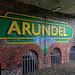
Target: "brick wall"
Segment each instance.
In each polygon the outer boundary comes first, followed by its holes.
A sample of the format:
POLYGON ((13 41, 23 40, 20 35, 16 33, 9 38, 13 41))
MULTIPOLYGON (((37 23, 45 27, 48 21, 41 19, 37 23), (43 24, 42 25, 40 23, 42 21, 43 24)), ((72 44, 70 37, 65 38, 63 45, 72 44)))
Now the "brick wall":
MULTIPOLYGON (((16 74, 21 75, 22 67, 22 58, 24 53, 29 50, 33 50, 37 53, 38 57, 38 68, 40 69, 44 67, 50 67, 51 65, 51 61, 50 56, 53 49, 57 47, 58 48, 60 49, 61 55, 61 64, 67 62, 69 62, 69 52, 72 46, 75 46, 75 41, 74 43, 75 39, 74 40, 75 36, 75 34, 72 39, 68 40, 68 42, 58 43, 53 43, 49 48, 47 54, 45 58, 46 58, 46 62, 45 63, 44 59, 45 61, 43 53, 41 49, 38 45, 34 44, 7 44, 4 39, 0 39, 0 63, 2 64, 1 67, 1 68, 6 70, 4 70, 5 72, 3 73, 6 73, 8 75, 18 75, 16 74)), ((75 31, 75 25, 74 27, 75 22, 75 18, 73 16, 61 13, 54 13, 48 10, 33 6, 25 4, 12 0, 11 1, 9 0, 0 0, 0 15, 5 15, 5 13, 9 12, 13 12, 17 13, 24 14, 32 15, 40 17, 44 17, 44 13, 47 13, 46 19, 47 18, 54 19, 56 20, 68 22, 70 26, 71 25, 73 27, 74 33, 75 31), (48 13, 49 11, 51 13, 48 13)))

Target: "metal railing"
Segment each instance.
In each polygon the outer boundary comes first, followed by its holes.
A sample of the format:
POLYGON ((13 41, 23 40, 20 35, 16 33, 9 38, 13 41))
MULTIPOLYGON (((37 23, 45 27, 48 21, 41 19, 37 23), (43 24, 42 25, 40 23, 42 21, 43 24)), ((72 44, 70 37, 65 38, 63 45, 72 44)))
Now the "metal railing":
POLYGON ((32 51, 30 52, 31 51, 27 51, 24 55, 22 59, 22 74, 27 74, 25 73, 31 72, 37 70, 37 57, 34 51, 33 53, 32 51))
POLYGON ((52 54, 51 57, 51 66, 58 64, 62 63, 61 62, 61 58, 60 53, 58 54, 52 54))
POLYGON ((70 51, 69 55, 70 53, 70 58, 69 56, 70 60, 71 61, 75 61, 75 51, 70 51))

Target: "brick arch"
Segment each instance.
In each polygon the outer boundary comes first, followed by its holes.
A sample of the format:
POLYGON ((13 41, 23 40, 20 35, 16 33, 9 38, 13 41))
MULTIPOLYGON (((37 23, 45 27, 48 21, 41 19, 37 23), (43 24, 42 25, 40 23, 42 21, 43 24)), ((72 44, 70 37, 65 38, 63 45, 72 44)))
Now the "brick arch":
POLYGON ((15 60, 19 65, 22 61, 22 58, 25 53, 26 52, 30 50, 32 50, 36 52, 38 57, 38 68, 40 69, 42 66, 42 62, 41 62, 43 59, 43 53, 41 49, 38 45, 34 44, 27 44, 25 45, 19 49, 18 53, 16 55, 15 60))
POLYGON ((74 46, 75 48, 75 44, 73 42, 69 42, 68 47, 67 45, 67 49, 68 59, 68 63, 70 60, 70 55, 69 55, 71 47, 73 47, 74 46))
POLYGON ((67 51, 70 51, 71 47, 75 46, 73 42, 69 42, 68 46, 67 47, 67 51))
POLYGON ((67 45, 67 49, 68 59, 68 63, 69 61, 69 56, 70 58, 69 54, 71 47, 75 46, 73 42, 69 42, 68 47, 67 45))
POLYGON ((69 50, 70 53, 71 48, 74 47, 75 47, 75 45, 72 45, 69 50))
POLYGON ((47 63, 47 67, 50 67, 51 65, 51 61, 50 56, 51 58, 51 52, 52 52, 54 48, 58 48, 60 50, 61 56, 61 64, 62 62, 62 58, 63 50, 62 52, 63 48, 59 43, 53 43, 48 49, 47 56, 46 54, 47 63))

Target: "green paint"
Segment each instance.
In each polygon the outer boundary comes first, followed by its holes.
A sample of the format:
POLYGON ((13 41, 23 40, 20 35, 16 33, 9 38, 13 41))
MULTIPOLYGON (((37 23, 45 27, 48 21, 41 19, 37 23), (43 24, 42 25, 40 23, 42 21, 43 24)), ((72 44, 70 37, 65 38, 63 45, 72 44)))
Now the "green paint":
POLYGON ((47 52, 49 47, 44 47, 42 48, 41 48, 43 52, 44 56, 46 56, 47 52))
POLYGON ((9 17, 1 17, 0 15, 0 38, 2 38, 2 39, 6 38, 9 43, 13 42, 13 43, 17 42, 15 43, 22 43, 20 42, 25 43, 26 41, 26 43, 30 42, 28 43, 32 42, 36 42, 34 41, 34 37, 38 36, 41 37, 47 37, 51 38, 55 40, 55 42, 61 42, 59 41, 63 42, 64 40, 64 42, 68 41, 69 38, 70 40, 73 34, 72 28, 71 27, 66 24, 68 23, 56 21, 51 20, 47 20, 34 17, 29 16, 31 17, 27 16, 19 15, 11 14, 6 15, 9 17), (19 29, 21 33, 21 35, 18 35, 16 31, 12 31, 10 35, 7 35, 7 31, 8 32, 13 21, 16 21, 18 25, 19 29), (31 35, 29 35, 29 32, 25 31, 25 35, 23 35, 22 29, 23 31, 22 27, 22 23, 24 22, 29 23, 30 26, 29 31, 30 31, 31 35), (48 32, 45 33, 45 29, 44 32, 44 36, 41 31, 42 31, 43 25, 45 26, 48 31, 49 26, 48 28, 49 25, 50 27, 50 35, 47 34, 48 32), (40 31, 39 35, 37 35, 33 34, 32 29, 33 31, 32 27, 33 29, 32 24, 33 22, 34 24, 34 32, 37 33, 38 31, 38 26, 40 23, 40 31), (58 31, 55 30, 57 29, 53 28, 53 33, 56 33, 57 32, 57 35, 53 36, 52 33, 52 26, 53 26, 57 27, 58 31), (64 27, 65 29, 65 34, 67 34, 67 36, 64 36, 64 27), (63 35, 62 37, 61 35, 60 37, 59 32, 63 35), (61 32, 60 31, 59 28, 62 27, 61 32), (12 39, 15 38, 17 39, 12 39), (29 39, 24 39, 27 38, 29 39))
POLYGON ((63 24, 61 25, 66 25, 68 24, 64 22, 60 22, 52 20, 45 20, 45 17, 44 19, 40 19, 40 17, 36 18, 37 17, 32 17, 24 15, 19 15, 11 13, 10 13, 6 15, 8 16, 7 17, 17 18, 26 20, 30 20, 39 22, 43 22, 56 24, 61 24, 59 25, 63 24))

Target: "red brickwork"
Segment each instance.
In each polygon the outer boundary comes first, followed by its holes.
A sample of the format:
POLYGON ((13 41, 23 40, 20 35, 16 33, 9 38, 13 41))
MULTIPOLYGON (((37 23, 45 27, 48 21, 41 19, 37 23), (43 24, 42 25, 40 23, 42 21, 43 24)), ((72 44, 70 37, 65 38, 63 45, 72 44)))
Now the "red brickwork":
POLYGON ((61 55, 61 64, 62 62, 63 57, 62 59, 63 52, 63 48, 60 43, 56 43, 52 44, 49 48, 46 56, 47 62, 47 67, 50 67, 51 65, 51 53, 54 48, 59 48, 61 55))
POLYGON ((67 49, 68 61, 69 59, 69 53, 72 46, 75 46, 74 43, 70 42, 70 45, 69 43, 67 49))
MULTIPOLYGON (((43 65, 45 66, 46 65, 46 67, 50 67, 51 65, 51 58, 50 60, 52 50, 55 48, 59 48, 61 55, 61 64, 67 62, 69 62, 69 52, 72 46, 75 46, 75 44, 73 43, 72 44, 73 41, 72 39, 72 42, 67 42, 66 44, 66 42, 62 43, 54 43, 49 47, 46 57, 46 64, 45 62, 45 56, 44 58, 43 53, 41 49, 38 45, 34 44, 7 44, 4 40, 0 39, 0 63, 2 64, 1 67, 2 69, 6 68, 4 69, 8 71, 11 70, 11 71, 13 70, 17 71, 16 70, 20 71, 18 70, 22 71, 22 58, 25 52, 31 50, 35 51, 38 57, 38 67, 40 70, 43 66, 43 65)), ((0 6, 1 4, 0 11, 0 15, 5 15, 6 12, 16 12, 22 14, 20 13, 24 14, 28 14, 30 15, 34 14, 36 17, 36 15, 42 17, 45 15, 42 13, 46 11, 47 13, 48 11, 41 8, 34 9, 36 10, 34 12, 33 8, 34 10, 33 6, 24 4, 19 2, 15 2, 14 0, 9 1, 11 0, 0 0, 0 6)), ((64 20, 64 19, 60 13, 60 16, 59 14, 59 13, 51 13, 51 15, 49 14, 50 19, 52 15, 52 18, 55 14, 55 16, 54 20, 55 18, 59 18, 59 19, 60 21, 60 17, 64 20), (58 14, 59 16, 59 17, 58 16, 58 14)))
POLYGON ((19 48, 17 53, 15 57, 15 61, 19 64, 22 62, 22 58, 25 52, 30 51, 28 50, 32 50, 36 52, 38 57, 38 68, 40 69, 42 66, 43 54, 42 50, 41 49, 38 45, 34 44, 27 44, 23 46, 24 47, 19 48))

